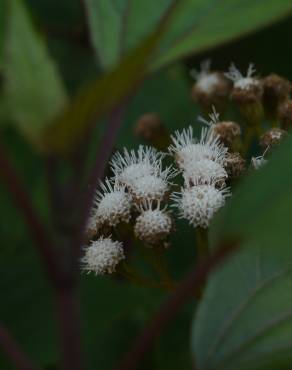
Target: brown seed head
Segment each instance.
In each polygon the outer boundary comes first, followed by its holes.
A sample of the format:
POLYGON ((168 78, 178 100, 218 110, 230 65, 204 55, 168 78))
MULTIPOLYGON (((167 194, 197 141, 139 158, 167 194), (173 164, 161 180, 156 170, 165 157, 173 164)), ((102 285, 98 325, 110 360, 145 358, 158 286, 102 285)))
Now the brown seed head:
POLYGON ((290 128, 292 125, 292 100, 290 99, 288 100, 287 100, 280 105, 278 113, 278 117, 280 120, 283 128, 286 129, 290 128))
POLYGON ((271 74, 263 79, 262 81, 264 90, 264 98, 269 102, 279 102, 287 99, 292 89, 292 86, 289 80, 285 79, 282 77, 276 74, 271 74))
POLYGON ((235 138, 239 137, 241 134, 241 130, 240 125, 236 123, 231 121, 222 121, 214 125, 214 132, 219 136, 221 141, 226 145, 228 146, 234 142, 235 138))
POLYGON ((279 128, 272 128, 263 134, 260 138, 260 145, 265 149, 269 147, 274 147, 274 146, 279 144, 283 138, 287 135, 287 132, 286 131, 279 128))
POLYGON ((230 178, 237 178, 243 175, 246 170, 246 162, 244 158, 237 152, 231 153, 233 152, 229 152, 226 156, 225 163, 225 168, 230 178))
POLYGON ((146 141, 150 142, 157 138, 160 134, 165 132, 165 129, 162 121, 159 115, 155 113, 146 113, 141 116, 136 122, 134 126, 134 132, 136 136, 145 140, 146 141))

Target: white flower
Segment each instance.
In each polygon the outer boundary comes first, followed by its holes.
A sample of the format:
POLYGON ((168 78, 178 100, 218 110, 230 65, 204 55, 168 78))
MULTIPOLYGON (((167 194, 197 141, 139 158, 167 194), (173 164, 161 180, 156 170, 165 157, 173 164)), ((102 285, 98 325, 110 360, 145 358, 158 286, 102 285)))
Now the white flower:
POLYGON ((111 167, 113 171, 118 182, 124 185, 130 187, 138 179, 151 175, 158 176, 161 171, 162 163, 162 159, 164 156, 164 154, 151 147, 144 146, 140 145, 136 153, 134 150, 128 151, 125 147, 122 154, 118 152, 114 155, 111 161, 111 167))
POLYGON ((186 167, 185 171, 183 172, 183 176, 187 184, 191 185, 195 183, 203 184, 212 182, 215 183, 219 181, 223 180, 228 177, 227 173, 224 167, 220 164, 212 160, 204 158, 198 161, 194 161, 190 162, 186 167))
POLYGON ((265 150, 263 154, 263 155, 251 158, 251 164, 253 168, 257 170, 264 166, 268 161, 264 158, 270 147, 268 146, 265 150))
POLYGON ((114 226, 123 221, 128 222, 130 218, 130 214, 132 202, 131 196, 126 192, 124 187, 116 183, 113 186, 110 181, 106 178, 105 182, 100 184, 100 190, 96 192, 94 203, 93 214, 91 217, 96 223, 101 224, 105 223, 111 226, 114 226))
POLYGON ((151 175, 142 177, 135 180, 129 188, 134 200, 140 203, 144 201, 149 201, 154 200, 159 201, 163 199, 168 191, 171 184, 169 180, 177 175, 177 171, 170 166, 163 171, 161 171, 159 175, 151 175))
POLYGON ((193 161, 199 161, 203 159, 208 159, 216 162, 221 165, 225 164, 224 163, 224 159, 228 149, 221 144, 219 140, 219 136, 215 135, 211 127, 203 127, 201 132, 201 136, 199 141, 193 137, 193 129, 191 126, 187 129, 183 129, 181 133, 178 131, 175 132, 175 135, 171 136, 173 143, 169 148, 170 152, 175 155, 176 160, 179 166, 182 170, 186 171, 193 166, 193 161))
POLYGON ((196 81, 196 87, 203 92, 208 94, 213 92, 217 87, 220 83, 220 78, 217 72, 211 72, 210 69, 211 63, 210 59, 207 60, 203 61, 201 64, 201 69, 202 70, 198 71, 195 69, 191 70, 191 72, 190 72, 192 76, 196 81))
POLYGON ((114 241, 110 238, 106 238, 102 237, 96 241, 92 241, 90 245, 85 248, 85 254, 81 261, 82 265, 82 269, 87 272, 94 272, 96 275, 99 274, 113 273, 115 270, 119 262, 125 258, 122 243, 114 241))
POLYGON ((144 203, 140 208, 141 213, 138 217, 135 224, 134 231, 137 238, 150 244, 155 243, 164 239, 168 236, 171 231, 172 227, 172 220, 170 216, 165 209, 160 209, 160 203, 154 208, 151 202, 144 203))
POLYGON ((191 225, 195 227, 199 226, 204 228, 208 227, 210 222, 214 215, 225 203, 225 198, 230 195, 228 187, 222 190, 216 189, 213 185, 209 184, 203 185, 198 185, 188 188, 183 188, 180 193, 174 193, 172 199, 176 202, 173 206, 178 208, 180 217, 188 220, 191 225))
POLYGON ((168 189, 168 183, 161 178, 157 176, 149 175, 151 176, 144 177, 136 180, 131 187, 131 193, 136 201, 140 202, 144 200, 162 200, 168 189))
POLYGON ((225 76, 234 82, 234 86, 235 88, 239 88, 243 90, 248 90, 251 86, 260 84, 259 83, 259 81, 255 78, 251 76, 256 72, 252 63, 250 63, 248 68, 246 77, 243 76, 241 72, 237 69, 235 65, 232 63, 227 73, 225 73, 225 76))
POLYGON ((251 158, 251 163, 254 169, 258 170, 259 169, 263 166, 268 162, 264 157, 263 154, 262 156, 254 157, 251 158))

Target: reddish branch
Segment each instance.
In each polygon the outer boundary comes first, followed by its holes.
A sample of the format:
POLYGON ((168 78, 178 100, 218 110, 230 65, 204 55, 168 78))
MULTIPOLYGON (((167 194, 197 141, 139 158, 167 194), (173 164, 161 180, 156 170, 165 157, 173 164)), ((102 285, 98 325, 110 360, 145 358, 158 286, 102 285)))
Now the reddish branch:
POLYGON ((21 349, 18 344, 15 340, 7 330, 7 329, 0 325, 0 344, 5 353, 18 370, 36 370, 37 368, 32 364, 30 360, 26 355, 21 349))
POLYGON ((85 198, 82 202, 83 210, 81 219, 80 232, 76 239, 76 248, 80 249, 80 247, 83 243, 83 236, 86 223, 88 219, 96 188, 100 180, 103 176, 111 154, 116 141, 119 130, 121 126, 124 115, 128 106, 127 101, 125 101, 114 109, 109 118, 99 149, 97 153, 96 160, 89 178, 87 192, 86 190, 85 198))
POLYGON ((51 280, 51 281, 55 283, 59 281, 59 270, 57 264, 58 259, 55 254, 55 251, 50 241, 50 239, 32 203, 29 195, 26 191, 24 185, 15 170, 13 165, 9 159, 7 154, 2 144, 0 142, 0 178, 11 195, 16 206, 22 214, 34 241, 35 246, 39 252, 51 280))
POLYGON ((120 364, 117 368, 117 370, 133 370, 137 368, 144 355, 150 350, 156 337, 160 335, 165 326, 174 318, 180 308, 190 299, 195 297, 205 282, 210 272, 215 268, 231 254, 237 246, 237 243, 221 246, 214 254, 207 258, 187 276, 177 288, 164 303, 153 317, 153 318, 144 328, 133 344, 131 349, 126 353, 120 364))

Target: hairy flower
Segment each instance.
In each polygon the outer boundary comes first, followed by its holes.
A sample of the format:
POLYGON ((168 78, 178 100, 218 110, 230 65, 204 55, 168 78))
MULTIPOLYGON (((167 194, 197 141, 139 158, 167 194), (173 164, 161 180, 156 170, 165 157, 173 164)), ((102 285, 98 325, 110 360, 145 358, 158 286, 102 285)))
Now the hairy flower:
POLYGON ((220 75, 218 72, 214 72, 210 71, 211 61, 209 58, 201 63, 201 67, 200 71, 195 70, 197 69, 192 69, 190 73, 192 77, 196 80, 196 88, 201 91, 205 93, 212 93, 220 84, 220 75))
POLYGON ((197 161, 190 161, 183 173, 184 178, 186 183, 190 185, 197 183, 202 184, 213 182, 215 183, 223 180, 228 177, 227 173, 224 167, 220 164, 212 160, 205 158, 197 161))
POLYGON ((260 156, 254 157, 251 158, 251 164, 253 168, 257 170, 264 166, 268 161, 264 158, 264 155, 260 156))
POLYGON ((124 259, 125 257, 122 245, 119 241, 114 241, 110 238, 102 237, 95 241, 92 241, 90 245, 85 248, 85 254, 81 260, 82 266, 82 270, 88 272, 93 272, 97 275, 109 273, 113 273, 120 261, 124 259))
POLYGON ((131 196, 125 192, 125 187, 116 183, 113 186, 110 181, 106 178, 105 182, 100 184, 100 190, 96 192, 96 197, 95 195, 93 214, 91 218, 95 219, 98 224, 103 224, 105 223, 111 226, 115 226, 120 222, 128 222, 130 218, 130 214, 132 202, 131 196))
POLYGON ((172 220, 168 212, 164 209, 160 209, 160 202, 155 208, 151 202, 148 202, 143 204, 140 208, 141 213, 138 217, 135 224, 134 231, 137 238, 150 244, 155 244, 155 243, 164 239, 168 236, 171 231, 172 227, 172 220))
POLYGON ((204 228, 208 227, 210 222, 214 215, 225 203, 225 198, 230 195, 229 189, 227 188, 220 190, 216 188, 211 184, 206 184, 204 185, 198 185, 188 188, 183 188, 180 193, 174 193, 172 198, 175 203, 173 206, 178 208, 180 217, 188 220, 191 225, 195 227, 199 226, 204 228))
POLYGON ((162 163, 163 153, 159 152, 154 148, 140 145, 137 151, 133 150, 129 151, 124 147, 123 153, 117 152, 113 157, 111 161, 111 167, 115 175, 117 181, 122 184, 130 188, 134 182, 138 179, 151 175, 158 176, 161 171, 162 163))
POLYGON ((193 135, 193 129, 191 126, 187 129, 182 130, 182 132, 176 131, 174 136, 170 136, 174 144, 169 147, 169 151, 174 155, 179 166, 182 170, 186 171, 193 166, 194 161, 199 161, 203 159, 208 159, 216 162, 222 165, 224 162, 224 158, 226 154, 228 149, 222 145, 219 141, 219 137, 213 133, 212 127, 204 127, 202 128, 200 140, 197 140, 193 135))
POLYGON ((241 72, 237 69, 235 65, 232 63, 227 73, 225 73, 225 76, 231 80, 234 84, 234 88, 238 88, 242 90, 247 90, 252 86, 257 85, 260 83, 259 82, 256 78, 252 77, 253 75, 256 71, 253 64, 251 63, 249 64, 246 77, 243 76, 241 72))

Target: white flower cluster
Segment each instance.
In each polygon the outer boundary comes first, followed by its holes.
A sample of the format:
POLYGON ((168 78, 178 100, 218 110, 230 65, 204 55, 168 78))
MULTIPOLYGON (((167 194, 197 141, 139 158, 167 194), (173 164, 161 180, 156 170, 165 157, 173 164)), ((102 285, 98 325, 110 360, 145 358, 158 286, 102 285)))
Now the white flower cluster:
MULTIPOLYGON (((105 227, 115 227, 122 222, 128 223, 135 211, 139 213, 134 223, 134 232, 137 238, 151 245, 165 239, 172 229, 172 220, 165 207, 161 209, 161 204, 166 198, 170 190, 170 180, 178 173, 171 166, 163 168, 161 161, 166 155, 150 147, 140 146, 137 151, 124 149, 122 153, 118 152, 112 157, 111 166, 114 176, 101 184, 95 198, 94 205, 87 227, 88 234, 94 234, 94 230, 102 232, 105 227)), ((97 274, 113 272, 118 262, 124 258, 124 254, 121 243, 102 237, 88 246, 83 260, 84 270, 93 271, 97 274)))
POLYGON ((192 126, 181 132, 176 132, 172 138, 173 144, 169 149, 174 156, 179 167, 183 175, 185 184, 179 193, 173 193, 172 198, 175 202, 174 206, 178 208, 180 217, 187 219, 192 226, 197 227, 207 228, 213 216, 225 203, 226 197, 230 195, 229 188, 225 188, 225 181, 228 175, 224 167, 226 155, 228 150, 224 145, 220 143, 219 138, 214 132, 213 127, 218 116, 210 115, 209 127, 203 127, 199 140, 194 138, 192 126))

